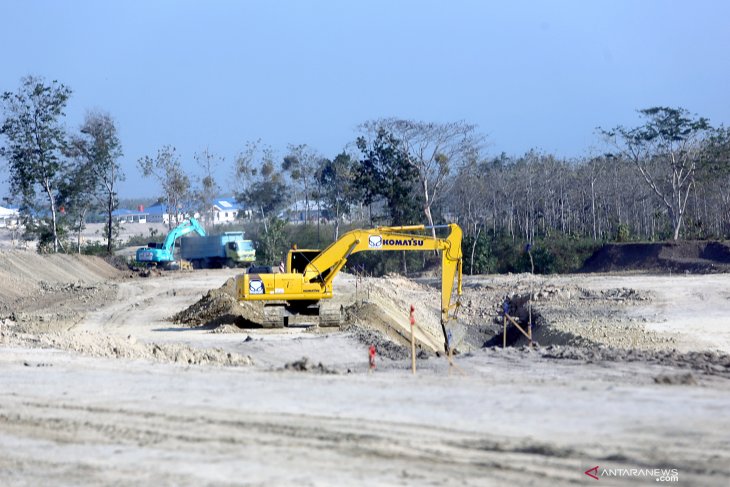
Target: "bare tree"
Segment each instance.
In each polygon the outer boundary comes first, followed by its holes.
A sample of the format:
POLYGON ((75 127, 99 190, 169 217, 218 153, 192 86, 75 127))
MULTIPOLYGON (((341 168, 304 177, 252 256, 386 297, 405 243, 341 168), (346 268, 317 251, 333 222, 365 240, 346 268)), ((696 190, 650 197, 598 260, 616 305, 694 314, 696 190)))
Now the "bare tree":
POLYGON ((450 189, 455 169, 471 160, 476 160, 483 140, 476 132, 476 126, 465 122, 438 123, 389 118, 365 123, 362 127, 374 134, 382 128, 393 134, 400 142, 407 161, 417 169, 424 202, 423 210, 429 225, 433 226, 432 208, 450 189))
POLYGON ((625 157, 632 161, 646 183, 660 200, 668 213, 673 229, 673 239, 678 240, 691 189, 700 158, 703 139, 707 137, 711 128, 706 118, 692 118, 688 111, 681 108, 654 107, 638 111, 647 121, 641 126, 630 129, 619 126, 611 130, 602 131, 612 145, 625 157))
POLYGON ((224 162, 224 158, 211 153, 207 147, 203 152, 194 154, 195 160, 203 175, 198 178, 199 182, 199 186, 195 192, 195 196, 198 203, 199 209, 209 223, 213 222, 213 212, 212 201, 220 193, 220 187, 215 178, 215 173, 218 167, 224 162))
POLYGON ((296 145, 290 144, 288 147, 288 153, 284 158, 282 165, 282 170, 288 173, 293 181, 299 185, 301 189, 305 204, 305 224, 309 222, 309 202, 316 180, 318 167, 322 157, 305 144, 296 145))
POLYGON ((233 182, 232 191, 245 194, 256 176, 263 161, 268 159, 273 160, 272 155, 272 150, 269 146, 263 145, 261 139, 257 139, 259 140, 246 142, 243 150, 238 153, 234 161, 233 182))
POLYGON ((138 160, 138 166, 144 177, 154 177, 160 184, 170 217, 168 221, 168 228, 172 228, 173 224, 177 225, 183 220, 185 199, 189 196, 190 186, 190 178, 183 170, 174 147, 165 146, 159 150, 155 158, 146 156, 138 160))

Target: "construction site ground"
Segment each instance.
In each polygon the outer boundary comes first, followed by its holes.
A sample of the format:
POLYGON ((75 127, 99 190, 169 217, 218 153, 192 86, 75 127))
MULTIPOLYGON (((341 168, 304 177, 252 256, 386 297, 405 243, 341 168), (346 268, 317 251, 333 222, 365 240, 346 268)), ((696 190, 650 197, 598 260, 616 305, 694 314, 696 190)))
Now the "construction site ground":
POLYGON ((303 321, 283 330, 257 327, 262 309, 236 303, 232 279, 241 269, 139 273, 114 269, 99 258, 62 255, 44 256, 17 250, 0 252, 0 484, 5 485, 474 485, 571 485, 595 481, 584 473, 588 468, 635 470, 633 474, 600 477, 607 485, 657 483, 644 469, 676 469, 680 485, 726 485, 730 474, 730 281, 727 274, 588 274, 561 276, 506 275, 465 277, 458 322, 452 326, 456 354, 451 368, 441 351, 439 280, 433 276, 364 278, 342 273, 335 281, 335 305, 341 306, 346 320, 342 328, 316 328, 303 321), (534 322, 535 348, 513 330, 503 351, 501 309, 506 296, 510 315, 534 322), (417 375, 412 376, 408 346, 410 304, 415 308, 418 350, 417 375), (376 371, 368 369, 368 346, 377 347, 376 371))

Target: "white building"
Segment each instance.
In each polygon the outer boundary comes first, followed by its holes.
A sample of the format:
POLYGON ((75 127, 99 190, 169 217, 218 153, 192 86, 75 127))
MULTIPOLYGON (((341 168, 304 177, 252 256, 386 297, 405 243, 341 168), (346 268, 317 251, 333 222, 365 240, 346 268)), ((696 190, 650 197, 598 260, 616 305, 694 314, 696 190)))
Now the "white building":
POLYGON ((135 211, 127 209, 118 209, 114 211, 113 210, 112 215, 115 220, 121 223, 146 223, 148 219, 148 212, 144 211, 135 211))
POLYGON ((7 208, 0 206, 0 228, 10 228, 17 227, 19 223, 19 212, 17 209, 7 208))
POLYGON ((216 224, 229 223, 235 221, 239 214, 245 211, 240 204, 236 202, 234 198, 218 198, 212 202, 212 222, 210 223, 216 224))
POLYGON ((300 200, 293 203, 285 210, 279 214, 279 218, 285 219, 291 223, 304 223, 308 217, 309 222, 317 222, 318 218, 324 221, 328 221, 330 217, 329 212, 325 209, 325 205, 322 201, 318 203, 316 200, 309 200, 308 203, 304 200, 300 200))

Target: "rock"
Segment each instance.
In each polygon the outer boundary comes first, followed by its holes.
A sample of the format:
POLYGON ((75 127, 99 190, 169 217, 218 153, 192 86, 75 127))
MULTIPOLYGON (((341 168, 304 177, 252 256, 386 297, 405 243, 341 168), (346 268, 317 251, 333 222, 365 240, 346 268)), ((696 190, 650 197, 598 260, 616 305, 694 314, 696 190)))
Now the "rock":
POLYGON ((661 374, 655 377, 654 378, 655 383, 659 384, 672 385, 697 385, 697 382, 694 376, 690 373, 684 373, 682 374, 661 374))

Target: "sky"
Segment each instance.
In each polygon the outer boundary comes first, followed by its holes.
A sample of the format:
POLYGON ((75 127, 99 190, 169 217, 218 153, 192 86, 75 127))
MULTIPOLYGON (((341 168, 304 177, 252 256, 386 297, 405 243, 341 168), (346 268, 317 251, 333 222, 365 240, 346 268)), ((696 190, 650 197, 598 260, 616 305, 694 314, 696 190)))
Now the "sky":
MULTIPOLYGON (((701 0, 416 1, 412 0, 286 1, 0 0, 0 91, 17 91, 22 77, 31 74, 64 83, 74 91, 66 110, 66 128, 76 132, 88 110, 107 111, 116 121, 124 152, 122 163, 127 179, 120 187, 121 197, 152 197, 160 193, 154 181, 143 179, 135 163, 143 156, 154 156, 163 145, 174 145, 185 167, 195 174, 194 154, 207 150, 226 159, 216 176, 225 193, 231 189, 232 161, 248 141, 260 139, 283 157, 288 144, 305 144, 327 157, 333 157, 356 139, 360 123, 388 116, 431 122, 467 121, 486 136, 485 156, 516 155, 535 149, 574 159, 601 150, 595 127, 634 126, 641 122, 635 110, 653 106, 683 107, 717 124, 730 124, 730 2, 701 0)), ((7 179, 4 161, 0 161, 0 179, 7 179)), ((0 195, 7 194, 7 184, 2 182, 0 195)))

